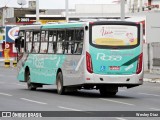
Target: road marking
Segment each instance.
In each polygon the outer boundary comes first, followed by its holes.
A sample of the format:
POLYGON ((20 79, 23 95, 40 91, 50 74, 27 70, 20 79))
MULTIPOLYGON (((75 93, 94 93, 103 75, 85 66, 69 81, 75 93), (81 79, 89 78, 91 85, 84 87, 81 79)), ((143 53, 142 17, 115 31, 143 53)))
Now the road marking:
POLYGON ((25 86, 27 85, 25 85, 16 83, 12 83, 0 82, 0 84, 5 84, 12 85, 25 86))
POLYGON ((70 108, 61 106, 58 106, 58 108, 65 109, 73 111, 82 111, 82 110, 70 108))
POLYGON ((14 83, 11 84, 21 86, 26 86, 26 85, 14 83))
POLYGON ((134 106, 134 104, 132 104, 124 102, 117 101, 113 100, 100 98, 102 100, 108 101, 111 102, 123 104, 127 105, 134 106))
POLYGON ((0 95, 10 96, 14 96, 13 95, 4 93, 0 93, 0 95))
POLYGON ((153 94, 143 93, 138 93, 140 94, 153 96, 160 97, 160 95, 153 94))
POLYGON ((121 118, 117 118, 115 119, 122 120, 126 120, 128 119, 121 118))
POLYGON ((156 108, 148 108, 150 109, 158 111, 160 111, 160 109, 156 108))
POLYGON ((24 98, 19 98, 26 101, 37 103, 40 104, 48 104, 46 103, 37 101, 24 98))

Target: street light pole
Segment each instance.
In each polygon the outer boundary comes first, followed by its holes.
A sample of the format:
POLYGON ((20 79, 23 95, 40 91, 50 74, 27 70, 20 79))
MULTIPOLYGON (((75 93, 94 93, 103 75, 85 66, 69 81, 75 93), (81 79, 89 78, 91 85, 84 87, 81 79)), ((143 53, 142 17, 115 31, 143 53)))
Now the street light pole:
POLYGON ((39 22, 39 0, 36 0, 36 22, 39 22))
POLYGON ((4 8, 3 6, 2 17, 2 26, 5 26, 6 12, 6 8, 7 10, 6 5, 4 8))
POLYGON ((65 0, 65 10, 66 18, 66 22, 68 22, 68 0, 65 0))
POLYGON ((121 5, 120 3, 121 7, 120 6, 121 9, 121 20, 124 21, 125 19, 125 0, 121 0, 121 5))
POLYGON ((2 25, 5 29, 5 47, 4 47, 6 50, 6 35, 7 35, 6 31, 7 33, 6 28, 6 23, 5 25, 6 17, 7 9, 6 5, 3 9, 3 16, 2 14, 3 18, 3 22, 2 25))
POLYGON ((140 8, 139 9, 141 13, 142 11, 142 0, 140 0, 140 8))

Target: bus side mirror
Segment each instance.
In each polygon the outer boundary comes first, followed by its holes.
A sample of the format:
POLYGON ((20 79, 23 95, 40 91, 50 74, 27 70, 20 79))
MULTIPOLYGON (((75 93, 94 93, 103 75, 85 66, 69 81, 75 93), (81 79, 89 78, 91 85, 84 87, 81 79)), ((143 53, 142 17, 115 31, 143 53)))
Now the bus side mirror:
POLYGON ((16 48, 20 47, 21 41, 21 37, 19 37, 15 39, 15 46, 16 48))
POLYGON ((21 42, 21 48, 24 48, 24 39, 22 39, 21 42))

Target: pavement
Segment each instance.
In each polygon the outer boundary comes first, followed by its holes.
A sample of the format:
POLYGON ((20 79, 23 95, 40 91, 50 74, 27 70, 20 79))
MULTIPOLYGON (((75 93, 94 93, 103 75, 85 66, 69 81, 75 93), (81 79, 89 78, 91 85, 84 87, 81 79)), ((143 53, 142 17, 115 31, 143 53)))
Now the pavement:
MULTIPOLYGON (((144 74, 144 79, 142 79, 146 82, 159 83, 160 83, 160 72, 159 74, 157 73, 150 73, 149 71, 145 71, 144 74)), ((4 61, 5 59, 1 57, 0 58, 0 67, 4 67, 4 61)), ((13 62, 14 58, 10 58, 10 65, 13 69, 13 62)))
POLYGON ((144 74, 144 79, 142 79, 146 82, 159 83, 160 83, 160 72, 159 74, 155 73, 151 73, 147 71, 145 71, 144 74))
MULTIPOLYGON (((1 57, 0 58, 0 67, 4 67, 4 62, 5 58, 1 57)), ((13 67, 13 61, 16 59, 14 58, 9 58, 11 67, 13 67)))

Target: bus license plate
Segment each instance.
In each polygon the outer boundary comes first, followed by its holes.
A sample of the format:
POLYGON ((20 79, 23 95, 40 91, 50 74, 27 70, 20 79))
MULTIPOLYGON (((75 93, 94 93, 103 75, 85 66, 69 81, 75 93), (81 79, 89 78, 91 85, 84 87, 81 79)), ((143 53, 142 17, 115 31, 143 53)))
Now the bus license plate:
POLYGON ((120 70, 120 67, 118 66, 110 66, 110 70, 120 70))

